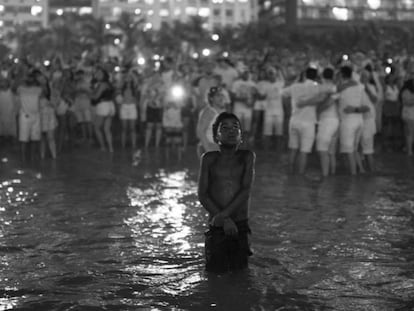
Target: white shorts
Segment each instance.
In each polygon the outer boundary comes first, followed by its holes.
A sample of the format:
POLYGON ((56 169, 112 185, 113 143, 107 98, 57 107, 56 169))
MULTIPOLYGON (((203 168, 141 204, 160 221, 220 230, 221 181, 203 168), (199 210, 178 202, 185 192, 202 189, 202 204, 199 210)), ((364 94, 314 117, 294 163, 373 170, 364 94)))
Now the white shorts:
POLYGON ((39 141, 41 137, 40 116, 40 114, 30 114, 20 113, 19 116, 19 142, 39 141))
POLYGON ((233 112, 240 120, 242 126, 242 130, 249 132, 251 129, 252 118, 253 110, 251 107, 247 107, 246 105, 239 103, 236 102, 234 105, 233 112))
POLYGON ((258 100, 256 101, 255 101, 254 105, 253 110, 264 111, 266 109, 267 105, 267 101, 263 100, 258 100))
POLYGON ((322 152, 333 151, 334 147, 331 145, 335 143, 335 138, 337 137, 337 133, 339 128, 339 119, 332 118, 330 119, 324 119, 319 122, 318 129, 316 137, 316 147, 317 151, 322 152))
POLYGON ((136 104, 121 104, 120 109, 120 119, 123 120, 136 120, 138 116, 136 104))
POLYGON ((283 115, 275 115, 269 114, 265 112, 263 123, 263 135, 268 136, 274 135, 279 136, 283 136, 284 124, 284 119, 283 115))
POLYGON ((343 120, 340 124, 339 130, 340 148, 340 153, 351 153, 357 151, 357 148, 361 139, 362 129, 363 123, 362 119, 354 119, 349 118, 343 120))
POLYGON ((289 124, 289 140, 288 147, 291 149, 299 149, 300 152, 307 153, 311 153, 312 149, 315 139, 315 124, 313 123, 294 120, 294 121, 291 120, 289 124))
POLYGON ((101 102, 96 106, 95 111, 97 116, 106 117, 113 117, 115 114, 115 106, 113 102, 114 101, 104 101, 102 102, 101 102))
POLYGON ((376 120, 374 119, 367 119, 366 121, 365 119, 362 128, 361 147, 363 155, 364 154, 373 154, 374 152, 374 138, 376 131, 376 120))
POLYGON ((54 109, 49 107, 46 107, 42 109, 40 117, 41 119, 41 130, 42 132, 46 132, 54 130, 57 126, 57 120, 54 109))

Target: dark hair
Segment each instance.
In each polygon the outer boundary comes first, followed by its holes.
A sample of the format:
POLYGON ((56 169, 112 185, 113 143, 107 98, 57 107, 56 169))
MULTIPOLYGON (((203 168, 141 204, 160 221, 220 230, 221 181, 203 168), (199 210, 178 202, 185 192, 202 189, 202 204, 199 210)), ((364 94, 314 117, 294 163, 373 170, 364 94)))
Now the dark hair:
POLYGON ((208 99, 210 102, 210 99, 218 93, 222 91, 222 88, 217 86, 213 86, 212 88, 211 86, 208 92, 208 99))
POLYGON ((219 126, 224 120, 228 119, 232 119, 235 120, 241 127, 241 123, 239 119, 235 114, 227 112, 221 112, 216 118, 212 126, 213 138, 216 143, 216 138, 219 126))
POLYGON ((405 81, 399 93, 399 99, 401 103, 402 101, 402 95, 405 90, 407 90, 411 93, 414 93, 414 79, 409 79, 405 81))
POLYGON ((327 80, 333 80, 334 74, 334 70, 331 68, 325 68, 322 73, 322 77, 327 80))
POLYGON ((316 80, 318 72, 317 73, 317 69, 310 67, 308 67, 305 72, 305 77, 308 79, 312 80, 316 80))
POLYGON ((342 66, 340 69, 341 76, 348 79, 352 77, 353 70, 352 69, 350 66, 342 66))

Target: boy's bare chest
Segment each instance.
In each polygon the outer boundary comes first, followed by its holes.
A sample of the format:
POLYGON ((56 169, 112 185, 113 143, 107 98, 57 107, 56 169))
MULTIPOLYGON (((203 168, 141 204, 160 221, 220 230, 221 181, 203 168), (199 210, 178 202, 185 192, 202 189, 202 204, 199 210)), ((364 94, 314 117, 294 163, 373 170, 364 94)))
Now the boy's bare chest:
POLYGON ((216 180, 225 179, 233 179, 240 178, 242 175, 244 171, 244 164, 238 161, 234 163, 220 162, 216 163, 212 169, 212 173, 214 177, 216 180))

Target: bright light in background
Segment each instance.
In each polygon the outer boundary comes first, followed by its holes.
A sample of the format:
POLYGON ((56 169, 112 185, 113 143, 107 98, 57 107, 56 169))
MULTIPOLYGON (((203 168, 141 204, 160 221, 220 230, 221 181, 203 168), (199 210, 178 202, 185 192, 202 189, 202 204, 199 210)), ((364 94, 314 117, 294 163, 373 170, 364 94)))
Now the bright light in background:
POLYGON ((0 23, 0 27, 3 27, 4 25, 4 21, 1 20, 0 23))
POLYGON ((192 54, 192 57, 195 59, 199 58, 199 54, 196 52, 192 54))
POLYGON ((57 8, 56 13, 58 16, 62 16, 63 14, 63 10, 62 9, 58 9, 57 8))
POLYGON ((222 56, 226 58, 229 57, 229 53, 226 51, 222 53, 222 56))
POLYGON ((346 21, 344 20, 348 20, 349 16, 349 10, 346 8, 333 7, 332 12, 336 19, 346 21))
POLYGON ((19 63, 19 59, 17 58, 15 58, 14 61, 15 64, 19 63))
POLYGON ((0 5, 0 12, 4 12, 4 7, 5 9, 4 5, 0 5))
POLYGON ((183 86, 179 85, 173 85, 171 89, 171 94, 173 98, 174 99, 178 100, 182 99, 185 95, 185 90, 183 86))
POLYGON ((381 6, 381 0, 368 0, 367 3, 368 1, 368 5, 371 9, 376 10, 381 6))
POLYGON ((208 57, 211 53, 210 49, 206 49, 208 48, 202 50, 202 55, 206 57, 208 57))
POLYGON ((147 31, 151 29, 152 29, 153 26, 151 22, 150 24, 149 22, 145 24, 143 31, 147 31))
POLYGON ((143 65, 145 65, 146 61, 144 57, 140 56, 139 58, 138 56, 137 63, 142 66, 143 65))
POLYGON ((160 56, 158 54, 154 54, 156 55, 153 55, 153 60, 157 60, 156 61, 160 60, 160 56))
POLYGON ((120 67, 119 66, 115 66, 114 69, 115 72, 119 72, 120 71, 120 67))
POLYGON ((212 38, 213 41, 218 41, 220 38, 218 34, 212 34, 211 38, 212 38))
POLYGON ((35 5, 31 7, 31 15, 36 16, 42 13, 43 9, 41 6, 35 5))
POLYGON ((50 65, 50 61, 49 60, 45 60, 43 63, 45 67, 46 65, 46 67, 50 65))
POLYGON ((154 13, 154 11, 152 10, 148 10, 147 14, 148 16, 152 16, 154 13))
POLYGON ((115 45, 119 45, 121 41, 119 38, 115 38, 117 39, 114 39, 114 43, 115 45))
POLYGON ((204 8, 200 8, 198 12, 198 15, 201 17, 208 17, 210 14, 210 8, 202 7, 204 8))
POLYGON ((142 10, 141 12, 141 9, 137 8, 136 10, 135 8, 135 14, 137 15, 141 14, 142 10))
POLYGON ((111 30, 111 25, 109 24, 105 24, 105 29, 109 30, 110 28, 111 30))

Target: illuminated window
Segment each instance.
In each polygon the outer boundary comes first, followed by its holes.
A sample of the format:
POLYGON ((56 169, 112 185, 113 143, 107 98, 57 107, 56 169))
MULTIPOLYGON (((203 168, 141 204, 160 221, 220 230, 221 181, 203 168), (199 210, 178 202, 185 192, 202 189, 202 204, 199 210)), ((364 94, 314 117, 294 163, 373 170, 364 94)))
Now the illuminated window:
POLYGON ((197 8, 195 7, 186 7, 185 12, 188 15, 197 15, 197 8))
POLYGON ((42 13, 43 9, 41 6, 40 6, 34 5, 36 6, 32 6, 31 9, 31 14, 34 16, 36 16, 42 13))
POLYGON ((0 12, 4 12, 4 8, 5 9, 4 5, 0 5, 0 12))
POLYGON ((112 10, 112 16, 115 16, 116 17, 121 15, 122 11, 122 9, 118 7, 114 7, 112 10))
POLYGON ((81 7, 79 10, 79 15, 92 14, 92 8, 90 7, 81 7))
POLYGON ((332 12, 335 18, 339 20, 348 20, 349 16, 349 10, 345 8, 341 8, 335 7, 332 10, 332 12))
POLYGON ((169 10, 165 9, 161 9, 159 13, 160 16, 164 17, 169 16, 169 10))
POLYGON ((198 12, 198 15, 202 17, 208 17, 210 14, 210 10, 211 9, 207 8, 203 7, 205 8, 200 8, 198 12))
POLYGON ((368 0, 367 2, 369 7, 374 10, 377 10, 381 5, 381 0, 368 0))
POLYGON ((0 27, 3 27, 4 25, 4 21, 0 20, 0 27))

